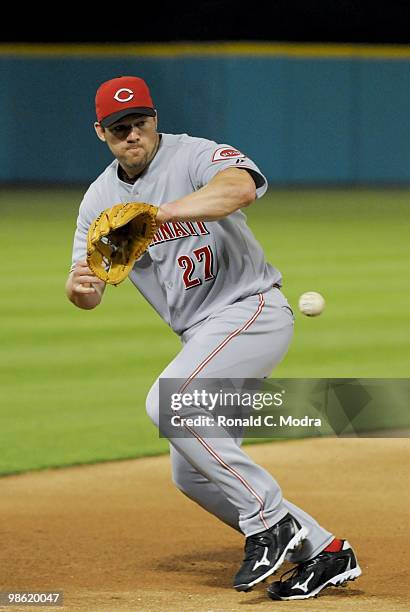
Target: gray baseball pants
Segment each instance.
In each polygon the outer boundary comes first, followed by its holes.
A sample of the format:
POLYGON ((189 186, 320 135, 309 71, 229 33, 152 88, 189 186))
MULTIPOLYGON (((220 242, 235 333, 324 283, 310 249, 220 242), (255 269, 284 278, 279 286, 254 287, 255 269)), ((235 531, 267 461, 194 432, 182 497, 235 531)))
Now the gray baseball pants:
MULTIPOLYGON (((312 517, 296 506, 283 498, 280 486, 266 470, 254 462, 241 448, 241 440, 230 437, 201 437, 199 429, 195 436, 170 438, 173 479, 176 485, 184 494, 227 524, 248 536, 269 528, 289 513, 310 531, 301 547, 291 555, 290 561, 299 562, 313 557, 332 541, 333 535, 321 527, 312 517)), ((273 288, 266 293, 255 295, 230 305, 216 312, 206 320, 186 331, 182 336, 183 348, 158 378, 184 379, 188 382, 196 378, 261 378, 268 377, 287 352, 293 333, 294 318, 286 299, 278 288, 273 288)), ((147 412, 155 425, 159 427, 159 383, 157 378, 147 397, 147 412)))

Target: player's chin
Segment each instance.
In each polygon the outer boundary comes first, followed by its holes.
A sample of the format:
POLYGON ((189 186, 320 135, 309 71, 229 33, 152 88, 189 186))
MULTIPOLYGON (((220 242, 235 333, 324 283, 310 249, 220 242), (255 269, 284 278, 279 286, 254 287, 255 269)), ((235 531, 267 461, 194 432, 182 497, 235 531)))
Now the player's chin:
POLYGON ((127 151, 126 158, 126 163, 131 167, 137 169, 141 168, 145 166, 147 161, 147 156, 146 152, 142 149, 131 149, 127 151))
POLYGON ((119 160, 122 166, 129 176, 134 176, 142 172, 146 165, 144 161, 138 160, 132 160, 128 158, 119 160))

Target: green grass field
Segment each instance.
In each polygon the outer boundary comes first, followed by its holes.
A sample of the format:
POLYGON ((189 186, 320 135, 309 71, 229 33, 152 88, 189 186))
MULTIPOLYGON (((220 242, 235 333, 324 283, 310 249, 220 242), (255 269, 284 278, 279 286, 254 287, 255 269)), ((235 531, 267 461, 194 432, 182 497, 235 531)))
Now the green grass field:
MULTIPOLYGON (((0 204, 3 265, 0 311, 1 320, 0 369, 0 473, 4 474, 33 469, 155 454, 168 450, 166 440, 161 440, 145 413, 145 397, 153 381, 179 349, 179 341, 129 283, 107 289, 103 305, 94 311, 81 311, 70 305, 63 293, 71 257, 71 245, 81 190, 63 189, 2 191, 0 204)), ((247 210, 249 224, 266 250, 267 258, 283 272, 285 293, 293 306, 302 292, 313 289, 324 294, 328 305, 323 316, 313 319, 297 314, 294 340, 288 356, 273 375, 280 377, 410 377, 410 290, 410 251, 409 246, 410 190, 275 190, 247 210)))

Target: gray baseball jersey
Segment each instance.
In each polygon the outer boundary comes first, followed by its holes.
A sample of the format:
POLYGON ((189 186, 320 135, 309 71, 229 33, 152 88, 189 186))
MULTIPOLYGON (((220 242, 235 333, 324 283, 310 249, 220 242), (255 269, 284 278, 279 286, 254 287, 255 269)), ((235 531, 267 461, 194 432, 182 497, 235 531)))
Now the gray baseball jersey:
MULTIPOLYGON (((131 280, 147 300, 176 333, 181 334, 217 310, 240 299, 266 291, 275 284, 281 284, 281 273, 265 261, 263 251, 247 225, 245 213, 238 211, 221 220, 210 222, 178 222, 162 224, 146 254, 138 260, 129 276, 131 280)), ((158 152, 148 167, 132 186, 119 178, 117 160, 113 161, 89 188, 85 195, 80 208, 74 242, 73 263, 85 258, 87 233, 89 226, 102 210, 122 202, 141 201, 159 205, 181 198, 203 187, 221 170, 231 167, 247 169, 253 176, 257 189, 257 197, 261 197, 267 189, 267 181, 255 164, 241 152, 226 144, 218 144, 209 140, 182 135, 163 134, 158 152)))
MULTIPOLYGON (((248 227, 242 210, 215 222, 174 222, 161 225, 148 251, 136 262, 129 278, 160 315, 181 337, 183 347, 152 386, 146 401, 147 411, 154 424, 159 425, 159 378, 183 379, 188 382, 195 378, 226 378, 267 377, 286 352, 293 332, 293 319, 289 305, 277 286, 281 284, 281 274, 265 261, 263 251, 248 227)), ((266 470, 254 463, 240 448, 240 440, 219 436, 215 429, 215 439, 206 440, 197 435, 190 437, 170 437, 174 481, 180 490, 223 521, 249 536, 269 527, 291 512, 310 534, 293 561, 305 559, 320 551, 333 538, 314 519, 283 498, 279 485, 266 470)), ((86 192, 80 208, 74 242, 73 263, 86 258, 87 229, 101 211, 118 203, 141 201, 159 205, 179 199, 206 185, 219 171, 231 167, 246 168, 254 177, 258 198, 265 193, 268 183, 255 164, 241 152, 227 145, 185 135, 162 134, 161 144, 152 162, 132 186, 118 177, 118 161, 111 163, 86 192)))

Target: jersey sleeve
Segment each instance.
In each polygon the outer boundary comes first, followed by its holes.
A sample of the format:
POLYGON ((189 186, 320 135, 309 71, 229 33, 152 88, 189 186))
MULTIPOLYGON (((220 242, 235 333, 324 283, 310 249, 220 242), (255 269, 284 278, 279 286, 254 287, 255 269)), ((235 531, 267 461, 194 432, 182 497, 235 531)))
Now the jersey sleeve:
POLYGON ((195 151, 191 152, 190 163, 190 172, 192 182, 196 190, 204 186, 219 172, 225 169, 233 167, 247 170, 251 175, 255 181, 257 197, 261 197, 266 191, 268 187, 268 183, 266 178, 252 160, 239 150, 227 144, 218 144, 215 142, 207 140, 201 140, 199 146, 195 146, 195 151))

